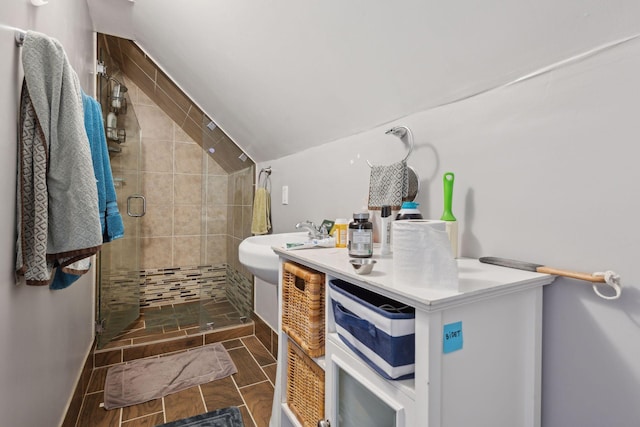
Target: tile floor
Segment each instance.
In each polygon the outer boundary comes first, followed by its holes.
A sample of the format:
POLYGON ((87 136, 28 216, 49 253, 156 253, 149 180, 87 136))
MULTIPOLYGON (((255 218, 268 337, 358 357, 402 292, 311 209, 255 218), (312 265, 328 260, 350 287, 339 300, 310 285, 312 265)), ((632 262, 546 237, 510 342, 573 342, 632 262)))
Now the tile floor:
POLYGON ((198 303, 177 305, 162 308, 143 308, 140 318, 116 338, 94 353, 94 365, 77 421, 68 423, 77 427, 150 427, 230 406, 238 406, 243 414, 244 426, 249 427, 267 427, 270 417, 276 371, 276 361, 272 354, 255 335, 259 333, 264 343, 264 326, 240 317, 228 301, 206 303, 206 313, 215 324, 214 329, 203 331, 200 327, 203 312, 198 303), (236 365, 238 372, 232 376, 188 389, 153 401, 129 407, 107 411, 102 406, 105 380, 108 367, 142 357, 159 357, 214 342, 222 342, 236 365))
POLYGON ((270 417, 276 371, 276 361, 254 334, 248 336, 222 341, 238 369, 237 373, 229 377, 204 384, 142 404, 108 411, 101 407, 105 379, 108 366, 94 368, 77 422, 75 427, 149 427, 230 406, 238 406, 243 414, 244 426, 249 427, 267 427, 270 417))
POLYGON ((198 301, 155 307, 142 308, 140 317, 121 333, 114 337, 107 343, 101 346, 101 349, 110 349, 167 339, 187 336, 202 333, 201 325, 209 324, 212 328, 221 328, 241 325, 245 323, 246 317, 242 316, 227 299, 218 301, 214 300, 198 301))

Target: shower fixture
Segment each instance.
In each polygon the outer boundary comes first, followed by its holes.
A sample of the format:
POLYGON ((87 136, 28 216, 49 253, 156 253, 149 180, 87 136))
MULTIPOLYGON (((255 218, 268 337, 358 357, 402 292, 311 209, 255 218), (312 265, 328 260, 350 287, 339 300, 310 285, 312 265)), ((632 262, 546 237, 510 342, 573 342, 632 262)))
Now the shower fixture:
POLYGON ((128 91, 127 87, 116 79, 110 76, 110 80, 114 82, 110 91, 111 97, 111 107, 118 109, 122 108, 123 103, 127 103, 124 99, 124 93, 128 91))
POLYGON ((104 63, 104 61, 98 61, 96 67, 97 74, 103 77, 107 80, 107 89, 108 105, 111 111, 117 114, 126 114, 127 101, 124 95, 129 89, 120 81, 114 77, 107 74, 107 67, 104 63))
POLYGON ((112 112, 126 114, 127 103, 126 99, 124 95, 128 90, 126 86, 113 76, 109 76, 105 74, 108 80, 108 87, 109 105, 112 112))

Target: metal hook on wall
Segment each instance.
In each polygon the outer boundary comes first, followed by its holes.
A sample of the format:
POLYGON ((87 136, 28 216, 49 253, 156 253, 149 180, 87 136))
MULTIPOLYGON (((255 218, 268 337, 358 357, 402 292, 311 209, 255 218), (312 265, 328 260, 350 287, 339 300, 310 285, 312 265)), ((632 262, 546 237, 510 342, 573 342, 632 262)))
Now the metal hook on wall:
POLYGON ((261 184, 262 175, 263 173, 266 175, 264 184, 266 188, 266 186, 267 182, 272 172, 271 167, 269 166, 265 168, 261 168, 260 172, 259 172, 257 184, 258 184, 259 187, 261 184))
MULTIPOLYGON (((406 162, 412 152, 414 147, 414 143, 412 134, 409 128, 405 126, 398 126, 390 129, 385 132, 385 134, 391 134, 399 138, 404 141, 404 138, 407 137, 407 141, 409 145, 409 150, 403 161, 406 162)), ((371 167, 374 166, 367 160, 367 164, 371 167)))
POLYGON ((15 42, 17 47, 22 47, 27 33, 21 30, 17 30, 15 33, 15 42))

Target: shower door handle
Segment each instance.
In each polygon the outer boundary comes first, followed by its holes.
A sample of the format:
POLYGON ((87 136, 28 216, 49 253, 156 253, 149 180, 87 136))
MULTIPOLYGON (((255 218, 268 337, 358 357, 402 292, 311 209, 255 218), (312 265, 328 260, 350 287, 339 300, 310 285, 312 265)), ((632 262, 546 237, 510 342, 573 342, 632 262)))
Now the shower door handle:
POLYGON ((142 217, 145 215, 146 211, 146 200, 144 196, 139 194, 135 194, 130 196, 127 198, 127 215, 131 217, 142 217), (134 199, 141 199, 142 201, 142 213, 138 214, 139 213, 132 213, 131 210, 131 201, 134 199))

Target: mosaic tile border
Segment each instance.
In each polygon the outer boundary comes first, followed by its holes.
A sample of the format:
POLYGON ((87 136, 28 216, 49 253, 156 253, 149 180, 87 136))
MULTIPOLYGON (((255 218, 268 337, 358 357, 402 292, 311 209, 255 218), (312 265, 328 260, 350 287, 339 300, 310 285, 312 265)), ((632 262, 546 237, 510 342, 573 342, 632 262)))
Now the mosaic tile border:
POLYGON ((227 266, 226 273, 227 286, 226 289, 226 297, 237 310, 244 316, 249 316, 253 309, 253 282, 248 279, 232 267, 227 266))
POLYGON ((227 264, 187 267, 180 267, 148 269, 140 271, 140 307, 151 307, 204 299, 212 299, 217 300, 226 298, 227 278, 227 264))

